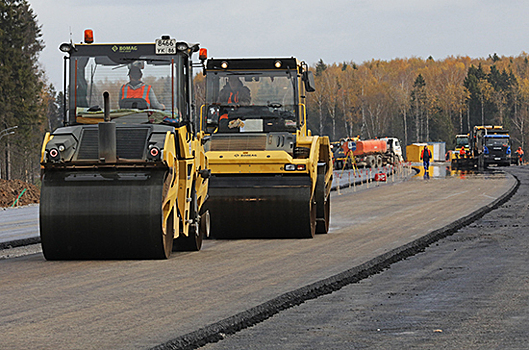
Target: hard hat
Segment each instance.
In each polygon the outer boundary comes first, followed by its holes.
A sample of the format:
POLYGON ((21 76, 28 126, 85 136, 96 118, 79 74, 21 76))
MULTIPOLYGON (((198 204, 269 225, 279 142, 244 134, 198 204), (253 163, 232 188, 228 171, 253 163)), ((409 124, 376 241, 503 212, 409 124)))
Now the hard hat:
POLYGON ((140 68, 134 65, 130 67, 128 75, 131 76, 141 77, 142 76, 142 72, 140 68))

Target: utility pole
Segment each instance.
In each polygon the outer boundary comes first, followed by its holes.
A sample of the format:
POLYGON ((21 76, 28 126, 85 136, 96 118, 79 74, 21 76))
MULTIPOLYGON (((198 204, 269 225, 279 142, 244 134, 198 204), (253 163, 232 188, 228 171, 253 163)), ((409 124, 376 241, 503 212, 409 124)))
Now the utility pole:
MULTIPOLYGON (((10 158, 9 160, 10 155, 9 148, 7 144, 6 151, 6 173, 5 178, 6 176, 6 180, 9 180, 10 174, 10 158)), ((15 133, 15 129, 19 127, 17 126, 13 126, 0 131, 0 140, 5 136, 11 135, 15 133)), ((0 179, 2 178, 1 175, 1 165, 0 168, 0 179)))

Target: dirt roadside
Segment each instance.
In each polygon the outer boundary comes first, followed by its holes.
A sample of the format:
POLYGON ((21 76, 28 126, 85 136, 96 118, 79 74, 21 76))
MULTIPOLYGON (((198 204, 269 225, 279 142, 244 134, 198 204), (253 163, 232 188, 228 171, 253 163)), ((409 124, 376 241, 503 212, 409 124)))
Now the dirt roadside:
POLYGON ((0 207, 8 207, 12 206, 19 196, 20 196, 15 206, 20 206, 32 204, 39 203, 40 191, 38 187, 20 180, 8 180, 0 179, 0 207))

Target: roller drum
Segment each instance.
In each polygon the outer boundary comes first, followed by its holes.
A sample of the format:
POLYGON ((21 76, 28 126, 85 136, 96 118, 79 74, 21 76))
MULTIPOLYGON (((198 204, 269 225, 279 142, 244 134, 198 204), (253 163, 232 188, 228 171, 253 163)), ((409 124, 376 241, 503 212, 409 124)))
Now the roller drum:
POLYGON ((310 238, 314 236, 315 226, 315 207, 311 203, 311 179, 307 176, 222 176, 218 175, 210 177, 209 184, 209 198, 206 204, 211 214, 211 233, 217 238, 310 238))
POLYGON ((162 224, 163 216, 162 209, 163 185, 166 174, 165 170, 123 170, 52 170, 44 174, 41 192, 40 213, 40 231, 44 256, 48 260, 67 259, 152 259, 166 257, 162 224))

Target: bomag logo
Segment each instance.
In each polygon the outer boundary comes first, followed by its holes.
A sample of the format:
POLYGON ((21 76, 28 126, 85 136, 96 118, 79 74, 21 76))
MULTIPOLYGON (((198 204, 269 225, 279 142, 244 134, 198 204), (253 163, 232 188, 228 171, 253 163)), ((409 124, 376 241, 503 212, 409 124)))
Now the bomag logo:
POLYGON ((139 50, 138 49, 138 47, 134 45, 130 45, 122 46, 114 45, 111 49, 115 52, 124 53, 128 53, 139 50))
POLYGON ((257 154, 235 154, 234 157, 257 157, 257 154))

